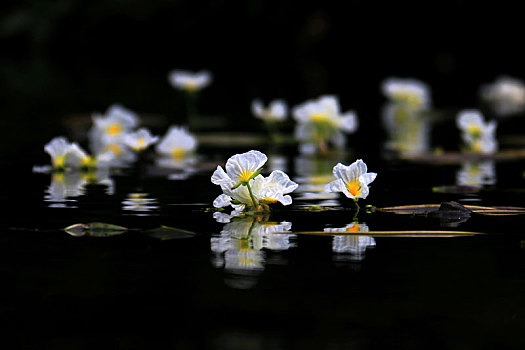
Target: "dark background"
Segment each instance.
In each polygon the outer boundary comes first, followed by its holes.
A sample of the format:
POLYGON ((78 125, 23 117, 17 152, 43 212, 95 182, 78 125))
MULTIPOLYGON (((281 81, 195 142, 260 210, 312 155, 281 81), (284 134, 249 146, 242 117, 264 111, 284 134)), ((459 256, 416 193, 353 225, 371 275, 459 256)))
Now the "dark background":
POLYGON ((208 69, 214 74, 214 82, 199 96, 199 110, 202 114, 226 117, 226 129, 255 130, 259 126, 250 113, 249 104, 256 96, 264 99, 285 98, 291 106, 322 94, 338 94, 343 109, 357 110, 361 123, 360 136, 375 133, 380 105, 384 100, 379 88, 382 80, 389 76, 412 77, 425 81, 432 87, 434 105, 440 108, 471 108, 478 104, 478 87, 504 73, 519 78, 525 77, 525 56, 522 52, 523 27, 518 10, 499 2, 483 4, 466 1, 410 2, 349 1, 319 2, 265 1, 175 1, 161 0, 97 1, 59 0, 55 1, 18 1, 1 5, 0 28, 0 80, 2 128, 6 134, 4 151, 20 151, 44 144, 59 133, 68 133, 62 122, 72 115, 88 115, 96 111, 103 112, 110 104, 118 102, 140 114, 156 114, 178 123, 184 113, 182 96, 167 83, 167 73, 174 68, 193 70, 208 69))

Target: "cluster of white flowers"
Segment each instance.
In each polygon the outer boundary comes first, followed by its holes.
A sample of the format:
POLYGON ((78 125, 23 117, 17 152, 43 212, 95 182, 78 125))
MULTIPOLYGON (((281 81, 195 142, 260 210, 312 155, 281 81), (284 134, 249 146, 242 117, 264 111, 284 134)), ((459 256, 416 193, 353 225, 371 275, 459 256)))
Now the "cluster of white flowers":
POLYGON ((495 120, 486 123, 480 111, 476 110, 463 110, 458 113, 456 121, 458 127, 462 132, 462 138, 468 152, 486 154, 491 154, 497 151, 498 145, 495 135, 497 124, 495 120))
POLYGON ((284 205, 290 205, 293 199, 287 194, 292 192, 297 188, 298 184, 290 180, 287 174, 279 170, 275 170, 267 178, 260 174, 262 167, 267 162, 267 156, 259 151, 253 150, 242 154, 237 154, 229 158, 226 163, 226 171, 219 165, 213 174, 211 178, 212 183, 220 186, 224 193, 217 197, 213 203, 214 207, 219 208, 225 207, 230 205, 236 210, 248 208, 258 209, 260 205, 266 205, 278 202, 284 205))

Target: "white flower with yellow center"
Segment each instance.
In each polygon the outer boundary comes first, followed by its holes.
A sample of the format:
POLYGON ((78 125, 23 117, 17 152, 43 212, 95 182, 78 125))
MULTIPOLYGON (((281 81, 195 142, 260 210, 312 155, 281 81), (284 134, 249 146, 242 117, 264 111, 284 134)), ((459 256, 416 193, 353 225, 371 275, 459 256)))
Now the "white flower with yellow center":
POLYGON ((68 157, 71 153, 73 144, 67 141, 67 138, 61 136, 53 138, 49 143, 47 143, 44 147, 45 152, 49 154, 51 158, 51 162, 54 169, 64 169, 66 166, 66 162, 68 157))
POLYGON ((261 204, 268 204, 279 202, 285 205, 291 204, 292 198, 287 194, 292 192, 297 188, 298 184, 290 180, 287 174, 279 170, 274 171, 266 178, 259 174, 262 167, 267 161, 267 156, 261 152, 253 150, 242 154, 237 154, 228 159, 226 163, 226 171, 219 165, 211 177, 212 184, 220 185, 224 193, 216 198, 213 205, 218 208, 230 205, 237 209, 248 207, 256 208, 261 204))
POLYGON ((501 76, 494 83, 485 85, 481 87, 480 92, 482 98, 493 106, 495 112, 501 116, 522 112, 525 108, 525 83, 521 80, 506 76, 501 76))
POLYGON ((430 93, 430 88, 424 83, 415 79, 404 79, 392 77, 383 81, 381 85, 381 89, 384 95, 393 102, 407 104, 414 107, 423 108, 430 107, 431 102, 430 93))
POLYGON ((351 133, 357 130, 358 126, 357 115, 353 112, 341 113, 338 99, 334 96, 322 96, 315 100, 309 100, 293 108, 293 117, 298 123, 295 130, 295 136, 298 141, 317 148, 321 151, 324 151, 329 141, 337 147, 341 147, 345 145, 346 141, 342 132, 351 133))
POLYGON ((113 152, 109 151, 102 153, 98 154, 95 156, 90 155, 81 147, 77 143, 73 143, 71 149, 71 153, 68 159, 67 163, 75 168, 88 168, 107 167, 111 166, 114 156, 113 152))
POLYGON ((156 147, 156 151, 163 156, 168 157, 179 160, 183 159, 193 152, 196 148, 198 143, 195 137, 191 134, 185 128, 176 126, 171 126, 165 136, 157 143, 156 147))
POLYGON ((124 144, 125 144, 132 149, 138 152, 142 151, 146 149, 151 145, 157 142, 159 138, 158 136, 152 136, 149 130, 145 128, 140 128, 139 130, 125 134, 123 140, 124 144))
POLYGON ((104 115, 96 114, 92 117, 94 128, 92 131, 92 137, 105 138, 110 138, 119 137, 127 133, 137 126, 139 120, 136 114, 129 110, 117 104, 110 106, 104 115))
POLYGON ((348 166, 346 166, 340 163, 333 167, 333 174, 337 179, 326 185, 325 191, 330 192, 342 192, 347 197, 353 199, 357 202, 359 198, 365 199, 369 193, 369 184, 374 181, 377 175, 376 173, 368 173, 366 164, 360 159, 348 166))
POLYGON ((458 113, 456 121, 458 127, 462 132, 462 139, 470 152, 488 154, 493 153, 497 151, 498 145, 495 137, 495 133, 497 125, 496 121, 485 122, 484 118, 480 112, 476 110, 465 110, 458 113))
POLYGON ((207 71, 192 72, 184 70, 173 70, 168 75, 168 79, 170 83, 173 87, 177 89, 182 90, 189 92, 195 92, 200 90, 207 86, 211 83, 212 78, 211 74, 207 71))
POLYGON ((251 109, 252 113, 255 117, 263 120, 269 122, 274 122, 281 121, 285 120, 287 116, 288 110, 287 104, 282 100, 273 100, 266 108, 263 104, 261 100, 257 99, 252 102, 251 109))

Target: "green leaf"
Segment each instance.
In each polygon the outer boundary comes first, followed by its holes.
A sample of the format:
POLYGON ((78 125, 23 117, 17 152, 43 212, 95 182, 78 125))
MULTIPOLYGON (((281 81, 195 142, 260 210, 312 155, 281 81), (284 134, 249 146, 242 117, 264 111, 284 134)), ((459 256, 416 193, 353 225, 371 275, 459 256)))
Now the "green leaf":
POLYGON ((191 231, 162 225, 161 227, 148 230, 144 231, 145 234, 151 237, 161 240, 166 240, 181 239, 192 238, 196 236, 196 233, 191 231))
POLYGON ((65 228, 64 230, 69 234, 76 237, 86 236, 99 237, 107 237, 121 234, 128 230, 128 228, 116 225, 104 223, 96 222, 84 224, 81 223, 72 225, 65 228))

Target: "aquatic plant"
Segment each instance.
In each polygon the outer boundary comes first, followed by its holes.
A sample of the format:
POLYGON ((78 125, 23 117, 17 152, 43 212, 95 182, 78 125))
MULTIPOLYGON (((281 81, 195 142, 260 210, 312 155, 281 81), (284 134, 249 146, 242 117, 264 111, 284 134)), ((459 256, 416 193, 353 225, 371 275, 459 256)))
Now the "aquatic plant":
POLYGON ((293 116, 297 123, 295 130, 295 137, 302 145, 301 150, 309 153, 317 151, 322 153, 326 152, 330 144, 338 148, 342 147, 347 143, 343 133, 351 133, 357 130, 358 126, 358 122, 357 115, 351 111, 345 113, 341 113, 338 97, 326 95, 314 100, 307 101, 294 107, 292 112, 293 116))
POLYGON ((482 85, 480 89, 480 95, 482 99, 490 104, 496 114, 501 116, 505 116, 525 111, 525 83, 521 80, 507 76, 500 76, 493 83, 482 85))
POLYGON ((66 166, 66 162, 68 157, 71 153, 73 144, 69 142, 66 138, 62 136, 57 136, 59 137, 54 137, 51 141, 44 146, 45 152, 49 154, 51 158, 51 163, 53 168, 59 170, 64 170, 66 166))
POLYGON ((178 160, 184 159, 193 152, 194 152, 198 144, 197 140, 186 128, 177 126, 171 126, 166 133, 156 145, 156 151, 163 156, 178 160))
POLYGON ((290 180, 287 174, 279 170, 275 170, 267 177, 260 175, 263 166, 267 160, 267 156, 261 152, 254 150, 244 153, 235 155, 229 158, 226 163, 226 171, 219 165, 211 177, 211 182, 221 187, 223 193, 216 198, 213 203, 214 207, 219 208, 231 205, 234 209, 243 210, 247 208, 251 208, 255 211, 264 211, 269 210, 268 204, 279 202, 284 205, 288 205, 292 203, 292 198, 287 194, 292 192, 297 188, 298 184, 290 180))
POLYGON ((118 104, 114 104, 109 107, 105 114, 101 114, 97 113, 92 116, 93 126, 90 132, 90 137, 100 140, 101 139, 114 138, 119 137, 129 132, 139 124, 139 118, 135 113, 118 104))
POLYGON ((473 153, 491 154, 497 151, 498 145, 495 135, 497 125, 496 121, 485 122, 482 114, 477 110, 464 110, 459 112, 456 119, 456 124, 463 134, 461 135, 465 146, 465 151, 473 153))
POLYGON ((404 104, 413 108, 425 108, 430 107, 431 103, 430 88, 424 83, 416 79, 409 78, 405 79, 395 77, 391 77, 384 80, 381 85, 381 90, 386 97, 392 102, 404 104))
POLYGON ((141 128, 136 131, 128 133, 124 135, 123 142, 129 147, 135 151, 139 152, 143 151, 153 144, 157 142, 159 138, 158 136, 153 136, 149 130, 145 128, 141 128))
POLYGON ((171 85, 178 90, 182 90, 186 92, 191 93, 197 92, 206 87, 211 83, 212 79, 211 73, 205 70, 202 70, 198 72, 193 72, 185 70, 181 70, 177 69, 169 72, 168 76, 168 80, 171 85))
POLYGON ((325 186, 325 191, 330 192, 342 192, 347 197, 353 199, 357 207, 359 208, 357 203, 360 198, 367 198, 369 191, 369 184, 375 180, 377 173, 368 173, 366 165, 360 158, 348 166, 338 163, 333 169, 333 175, 337 178, 325 186))

